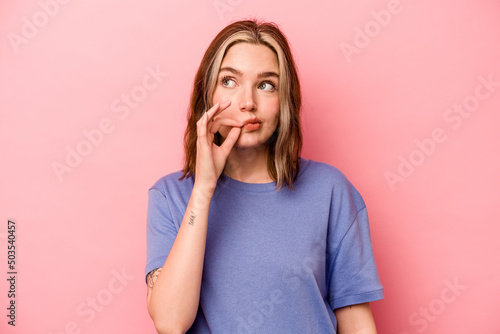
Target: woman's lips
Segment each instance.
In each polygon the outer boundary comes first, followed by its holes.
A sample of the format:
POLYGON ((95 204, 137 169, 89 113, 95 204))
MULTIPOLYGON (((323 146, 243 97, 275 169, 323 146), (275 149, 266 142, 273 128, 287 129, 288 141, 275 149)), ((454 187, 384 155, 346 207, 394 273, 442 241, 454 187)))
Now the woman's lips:
POLYGON ((248 131, 255 131, 259 129, 261 123, 248 123, 244 125, 244 128, 248 131))
POLYGON ((261 124, 261 120, 255 117, 245 121, 244 124, 243 128, 247 130, 248 131, 255 131, 259 129, 261 124))

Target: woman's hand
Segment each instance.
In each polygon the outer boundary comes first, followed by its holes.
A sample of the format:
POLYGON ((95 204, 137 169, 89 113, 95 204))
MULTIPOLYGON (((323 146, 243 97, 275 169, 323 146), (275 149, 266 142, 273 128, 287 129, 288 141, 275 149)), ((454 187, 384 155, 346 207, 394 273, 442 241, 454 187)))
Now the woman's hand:
POLYGON ((221 104, 218 102, 203 115, 197 122, 197 150, 194 188, 201 192, 207 198, 211 199, 217 183, 217 181, 224 168, 228 155, 236 142, 241 132, 242 123, 228 118, 214 118, 231 104, 230 100, 221 104), (214 136, 219 130, 221 126, 228 126, 232 127, 229 133, 226 137, 222 145, 218 146, 214 143, 214 136))
POLYGON ((158 272, 158 276, 151 275, 148 281, 149 287, 147 300, 149 313, 154 323, 158 333, 186 333, 195 321, 199 305, 206 241, 210 203, 219 177, 222 172, 229 153, 240 135, 243 124, 234 120, 220 116, 215 117, 230 105, 229 101, 221 104, 217 103, 204 114, 197 122, 197 146, 195 180, 195 184, 185 211, 183 219, 172 247, 164 264, 158 272), (231 127, 229 134, 221 146, 214 145, 214 134, 218 132, 221 126, 231 127))

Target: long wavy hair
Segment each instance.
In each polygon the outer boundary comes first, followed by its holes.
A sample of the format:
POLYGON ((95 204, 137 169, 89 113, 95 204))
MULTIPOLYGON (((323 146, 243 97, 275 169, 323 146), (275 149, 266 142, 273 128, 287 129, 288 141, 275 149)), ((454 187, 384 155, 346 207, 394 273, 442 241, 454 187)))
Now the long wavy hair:
MULTIPOLYGON (((276 183, 276 189, 280 190, 285 185, 292 189, 299 172, 300 164, 299 159, 302 147, 302 136, 300 123, 301 95, 299 79, 291 51, 287 40, 276 24, 268 22, 259 22, 255 20, 245 20, 232 23, 223 29, 210 44, 204 55, 195 77, 187 120, 187 126, 184 137, 185 158, 182 179, 193 176, 195 172, 196 160, 196 142, 197 138, 196 123, 203 116, 204 112, 212 107, 212 101, 221 64, 229 48, 238 43, 248 43, 267 46, 277 55, 279 68, 279 85, 278 89, 280 110, 277 129, 268 141, 268 173, 276 183)), ((217 133, 214 142, 220 145, 222 138, 217 133)))

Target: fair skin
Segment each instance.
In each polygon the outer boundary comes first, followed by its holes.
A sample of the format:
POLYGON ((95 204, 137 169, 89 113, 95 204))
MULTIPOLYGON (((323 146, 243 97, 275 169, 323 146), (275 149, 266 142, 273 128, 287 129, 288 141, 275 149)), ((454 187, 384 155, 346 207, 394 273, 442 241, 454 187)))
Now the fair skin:
MULTIPOLYGON (((277 58, 273 51, 266 46, 243 43, 238 43, 229 49, 222 63, 213 97, 213 105, 197 123, 197 149, 195 179, 194 187, 175 241, 163 267, 153 271, 148 276, 148 289, 147 300, 148 310, 158 332, 162 334, 185 333, 194 321, 198 310, 206 240, 209 207, 219 177, 223 172, 230 177, 243 182, 252 183, 265 183, 273 181, 267 170, 267 158, 268 152, 266 142, 272 135, 277 126, 279 113, 278 76, 279 70, 277 58), (218 131, 224 140, 221 146, 213 144, 214 136, 218 131)), ((335 310, 340 334, 372 334, 376 333, 372 315, 368 303, 335 310)))
POLYGON ((375 324, 369 303, 361 303, 363 304, 358 304, 335 309, 334 313, 337 319, 337 326, 338 324, 337 333, 340 334, 375 334, 377 333, 375 324))
MULTIPOLYGON (((267 159, 268 155, 266 142, 271 136, 277 127, 279 114, 278 78, 279 68, 278 62, 274 52, 264 45, 254 45, 246 43, 239 43, 230 48, 223 61, 219 72, 218 81, 213 98, 214 102, 219 101, 231 101, 231 105, 214 119, 227 118, 243 122, 251 122, 243 126, 241 133, 227 159, 224 169, 225 174, 242 182, 255 183, 273 182, 267 171, 267 159)), ((230 130, 227 126, 222 126, 219 133, 225 138, 230 130)))

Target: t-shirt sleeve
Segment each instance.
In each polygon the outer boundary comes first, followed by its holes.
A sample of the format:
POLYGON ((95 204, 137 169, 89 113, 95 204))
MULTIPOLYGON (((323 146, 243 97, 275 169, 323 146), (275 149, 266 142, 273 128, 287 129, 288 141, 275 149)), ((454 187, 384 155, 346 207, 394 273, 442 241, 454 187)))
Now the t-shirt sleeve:
POLYGON ((329 302, 333 310, 341 307, 383 299, 384 295, 383 287, 380 281, 373 253, 367 211, 359 193, 351 186, 349 194, 342 194, 341 204, 335 206, 340 213, 334 215, 336 219, 332 232, 336 236, 330 235, 329 252, 327 258, 329 268, 328 273, 329 302))
POLYGON ((173 220, 168 201, 164 194, 158 189, 153 187, 149 189, 148 194, 147 225, 147 256, 145 272, 146 277, 150 271, 163 266, 171 249, 177 234, 178 230, 173 220))

